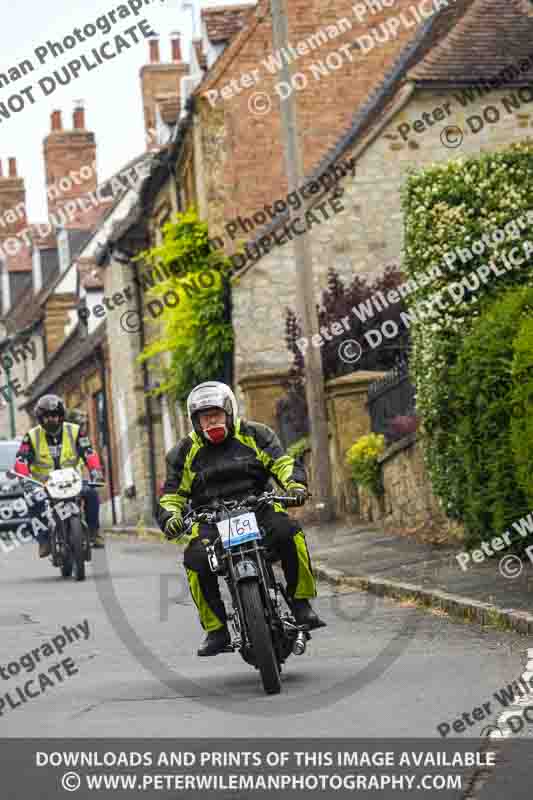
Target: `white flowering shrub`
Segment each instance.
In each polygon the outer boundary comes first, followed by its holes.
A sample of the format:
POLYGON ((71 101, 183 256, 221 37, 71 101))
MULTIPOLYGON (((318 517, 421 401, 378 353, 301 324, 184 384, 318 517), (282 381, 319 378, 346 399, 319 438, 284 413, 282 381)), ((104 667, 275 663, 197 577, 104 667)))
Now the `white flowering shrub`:
POLYGON ((511 146, 507 151, 485 154, 477 159, 459 159, 436 165, 409 176, 402 193, 405 226, 403 271, 416 287, 408 296, 413 351, 411 363, 412 378, 416 387, 417 414, 420 418, 426 461, 434 490, 450 517, 465 520, 464 472, 465 454, 458 445, 458 424, 461 413, 455 402, 456 388, 450 376, 465 338, 486 308, 511 286, 533 285, 533 142, 511 146))

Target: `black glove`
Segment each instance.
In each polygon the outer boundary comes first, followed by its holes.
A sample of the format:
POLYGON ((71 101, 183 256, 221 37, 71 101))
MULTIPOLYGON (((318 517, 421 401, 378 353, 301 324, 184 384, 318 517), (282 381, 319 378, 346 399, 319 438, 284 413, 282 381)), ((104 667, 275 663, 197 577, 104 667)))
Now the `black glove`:
POLYGON ((308 491, 306 487, 302 485, 297 485, 289 488, 289 496, 295 500, 295 505, 299 506, 303 506, 308 496, 308 491))
POLYGON ((101 471, 97 469, 92 469, 94 470, 90 470, 90 478, 91 482, 103 482, 104 480, 103 475, 101 471))
POLYGON ((164 529, 164 534, 166 538, 170 540, 178 538, 184 533, 185 527, 182 518, 177 516, 172 516, 167 522, 164 529))

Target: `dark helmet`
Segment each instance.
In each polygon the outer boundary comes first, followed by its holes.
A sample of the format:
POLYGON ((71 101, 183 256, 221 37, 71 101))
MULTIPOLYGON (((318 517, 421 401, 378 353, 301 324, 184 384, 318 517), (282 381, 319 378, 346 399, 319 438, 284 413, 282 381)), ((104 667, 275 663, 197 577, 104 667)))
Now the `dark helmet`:
POLYGON ((189 419, 194 430, 198 435, 205 439, 206 438, 202 431, 198 418, 199 412, 211 408, 218 408, 225 411, 227 423, 227 433, 232 436, 238 413, 238 408, 236 399, 230 387, 221 382, 213 381, 209 381, 199 385, 192 390, 187 400, 187 408, 189 419))
POLYGON ((35 409, 35 415, 39 423, 48 434, 57 435, 60 431, 65 418, 65 407, 61 398, 55 395, 45 395, 38 400, 35 409), (44 418, 50 415, 55 415, 59 416, 59 424, 44 423, 44 418))

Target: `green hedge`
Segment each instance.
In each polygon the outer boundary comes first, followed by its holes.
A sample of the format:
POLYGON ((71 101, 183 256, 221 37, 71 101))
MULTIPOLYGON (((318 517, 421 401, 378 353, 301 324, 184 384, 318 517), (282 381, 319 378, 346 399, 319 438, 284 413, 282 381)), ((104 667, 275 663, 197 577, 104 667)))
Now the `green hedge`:
POLYGON ((517 469, 517 480, 528 499, 529 508, 533 510, 533 318, 524 320, 513 343, 514 355, 511 371, 512 379, 512 402, 511 445, 517 469))
MULTIPOLYGON (((449 447, 455 454, 454 491, 460 499, 460 510, 469 543, 503 532, 531 510, 524 486, 520 485, 513 446, 513 426, 524 439, 520 444, 520 453, 525 455, 533 449, 533 428, 527 419, 522 390, 528 383, 522 383, 520 367, 513 373, 513 364, 523 362, 517 349, 526 343, 524 336, 533 313, 533 287, 509 290, 489 306, 473 324, 459 351, 456 362, 449 372, 450 396, 450 421, 454 421, 449 447), (529 442, 525 439, 528 426, 529 442)), ((530 338, 528 352, 530 360, 533 342, 530 338)), ((533 412, 530 403, 529 416, 533 412)))
POLYGON ((456 430, 462 416, 455 406, 450 372, 457 360, 463 341, 482 314, 484 309, 511 287, 531 284, 533 280, 533 208, 533 143, 525 143, 501 152, 484 154, 480 158, 460 159, 432 166, 419 173, 409 175, 402 193, 402 203, 405 217, 404 272, 412 283, 407 298, 413 347, 411 364, 427 464, 435 493, 441 498, 449 517, 462 519, 465 511, 463 486, 456 476, 461 474, 465 455, 455 447, 456 430), (461 293, 455 288, 465 278, 473 289, 476 285, 475 270, 488 268, 490 261, 497 265, 501 275, 490 274, 474 293, 466 290, 463 300, 453 302, 461 293), (515 269, 501 266, 515 247, 522 248, 527 241, 529 252, 523 253, 524 263, 515 269), (464 261, 458 256, 454 263, 450 255, 456 248, 469 249, 471 258, 464 252, 464 261), (503 241, 493 241, 492 234, 503 229, 503 241), (481 248, 484 234, 486 238, 482 252, 475 253, 471 247, 481 248))

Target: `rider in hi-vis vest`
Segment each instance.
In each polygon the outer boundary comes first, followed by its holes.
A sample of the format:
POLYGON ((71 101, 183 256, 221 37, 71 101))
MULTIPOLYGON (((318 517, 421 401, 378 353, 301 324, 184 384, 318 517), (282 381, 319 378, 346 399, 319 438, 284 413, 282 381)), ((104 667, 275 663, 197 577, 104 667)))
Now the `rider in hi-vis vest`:
MULTIPOLYGON (((92 447, 83 426, 65 422, 65 408, 61 399, 54 395, 44 395, 38 402, 35 408, 35 415, 39 423, 25 435, 16 456, 15 471, 22 476, 30 476, 42 482, 46 480, 50 472, 55 469, 71 468, 79 468, 81 463, 85 463, 92 481, 102 481, 102 467, 98 456, 92 447)), ((49 535, 47 530, 38 534, 39 550, 40 557, 47 557, 50 553, 49 535)), ((93 544, 103 547, 103 541, 97 530, 93 530, 88 519, 93 544)))

